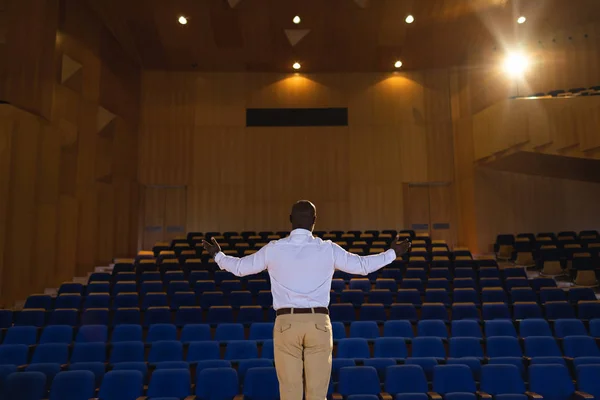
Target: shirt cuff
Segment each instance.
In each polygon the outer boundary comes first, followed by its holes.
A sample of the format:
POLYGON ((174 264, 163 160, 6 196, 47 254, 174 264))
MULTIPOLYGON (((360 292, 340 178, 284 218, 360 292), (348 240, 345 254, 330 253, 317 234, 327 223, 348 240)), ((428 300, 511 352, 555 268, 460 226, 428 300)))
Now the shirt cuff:
POLYGON ((392 249, 388 249, 384 254, 386 263, 391 263, 396 260, 396 252, 392 249))
POLYGON ((219 263, 225 255, 221 250, 220 252, 219 252, 215 255, 214 259, 216 263, 219 263))

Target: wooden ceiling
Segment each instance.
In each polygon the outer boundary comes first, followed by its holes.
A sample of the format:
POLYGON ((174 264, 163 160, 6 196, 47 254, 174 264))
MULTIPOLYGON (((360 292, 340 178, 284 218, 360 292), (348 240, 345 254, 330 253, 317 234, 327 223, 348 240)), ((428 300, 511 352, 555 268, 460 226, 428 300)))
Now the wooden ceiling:
POLYGON ((237 0, 234 8, 225 0, 86 0, 129 54, 146 69, 218 71, 292 71, 291 64, 296 61, 301 63, 303 72, 339 72, 391 71, 396 60, 402 60, 404 69, 441 68, 465 63, 467 52, 493 48, 501 42, 514 42, 518 40, 535 40, 544 33, 554 32, 600 20, 599 0, 237 0), (311 31, 295 46, 290 45, 285 33, 285 29, 307 29, 311 31), (518 15, 527 15, 527 24, 516 25, 518 15), (415 15, 415 22, 409 25, 403 21, 408 14, 415 15), (188 18, 188 25, 181 25, 176 21, 182 15, 188 18), (298 14, 303 21, 297 26, 291 21, 298 14))

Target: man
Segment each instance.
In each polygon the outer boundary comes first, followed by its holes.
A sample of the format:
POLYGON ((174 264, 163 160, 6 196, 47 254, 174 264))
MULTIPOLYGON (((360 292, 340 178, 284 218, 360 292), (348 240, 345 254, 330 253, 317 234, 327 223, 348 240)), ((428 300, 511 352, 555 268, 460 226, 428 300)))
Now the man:
POLYGON ((312 236, 316 218, 316 208, 310 201, 299 201, 292 206, 290 221, 293 229, 289 237, 271 242, 254 254, 241 258, 227 256, 223 254, 217 241, 213 238, 211 243, 204 241, 203 246, 215 260, 219 267, 238 276, 255 274, 267 269, 270 276, 273 298, 273 305, 277 316, 274 327, 274 350, 275 364, 280 385, 281 400, 303 400, 303 391, 307 400, 322 400, 326 398, 331 370, 333 341, 328 309, 332 277, 335 269, 353 274, 366 275, 387 265, 410 249, 410 241, 398 242, 397 237, 387 252, 363 257, 349 253, 336 244, 312 236))

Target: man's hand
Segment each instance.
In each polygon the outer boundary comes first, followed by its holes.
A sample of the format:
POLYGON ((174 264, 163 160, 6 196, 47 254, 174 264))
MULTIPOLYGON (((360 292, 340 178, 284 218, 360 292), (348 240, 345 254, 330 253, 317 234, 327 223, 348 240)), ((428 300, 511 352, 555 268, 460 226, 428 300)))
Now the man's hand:
POLYGON ((210 243, 205 240, 202 241, 203 247, 209 254, 213 259, 221 250, 220 246, 214 237, 212 237, 211 240, 212 243, 210 243))
POLYGON ((411 247, 411 243, 408 238, 400 242, 399 239, 400 239, 399 234, 394 240, 391 245, 391 247, 395 252, 397 257, 399 257, 406 253, 411 247))

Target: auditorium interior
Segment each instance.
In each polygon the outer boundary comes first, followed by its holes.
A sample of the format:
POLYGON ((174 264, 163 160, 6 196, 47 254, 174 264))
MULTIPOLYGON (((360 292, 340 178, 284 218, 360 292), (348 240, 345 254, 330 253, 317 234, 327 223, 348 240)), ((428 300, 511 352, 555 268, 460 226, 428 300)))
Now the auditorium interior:
POLYGON ((334 271, 329 306, 334 346, 328 400, 535 400, 600 399, 600 3, 593 0, 0 0, 0 400, 132 400, 136 399, 275 400, 281 398, 274 362, 273 331, 275 314, 268 271, 240 278, 220 269, 201 243, 215 237, 225 254, 244 258, 290 233, 290 207, 304 198, 317 205, 315 235, 362 256, 384 252, 396 238, 411 240, 411 250, 367 277, 334 271))

